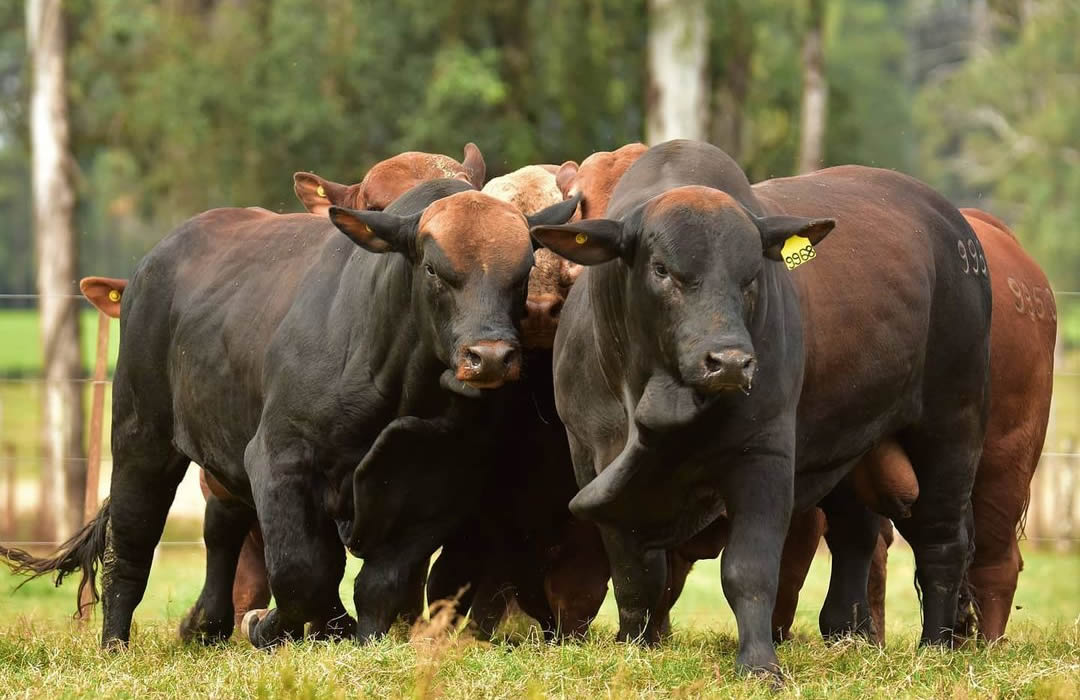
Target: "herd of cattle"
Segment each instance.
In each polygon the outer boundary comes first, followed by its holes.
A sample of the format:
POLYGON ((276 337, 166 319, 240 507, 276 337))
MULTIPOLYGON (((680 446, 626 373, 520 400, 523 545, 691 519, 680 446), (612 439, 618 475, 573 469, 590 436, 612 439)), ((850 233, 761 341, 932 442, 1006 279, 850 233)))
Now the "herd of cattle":
POLYGON ((922 643, 950 643, 977 633, 992 641, 1003 634, 1022 563, 1016 541, 1049 417, 1056 325, 1055 301, 1045 276, 1002 222, 979 210, 958 210, 928 186, 892 171, 850 165, 751 185, 733 159, 709 144, 675 140, 649 148, 637 143, 561 165, 533 165, 487 182, 480 150, 469 143, 463 160, 411 151, 378 163, 359 184, 344 186, 305 172, 294 175, 295 191, 309 214, 278 214, 258 208, 209 210, 180 225, 142 260, 130 281, 88 277, 81 289, 99 309, 122 320, 114 387, 111 495, 96 518, 49 559, 0 547, 9 564, 29 574, 82 572, 85 587, 102 567, 105 646, 126 643, 176 488, 191 461, 204 468, 206 579, 201 595, 180 626, 183 639, 210 642, 230 637, 235 625, 258 648, 305 636, 371 639, 422 613, 423 601, 459 597, 481 635, 490 635, 515 602, 553 640, 585 634, 612 581, 619 612, 619 639, 655 644, 670 632, 669 614, 696 559, 722 557, 722 587, 737 619, 739 670, 778 673, 774 644, 789 635, 799 591, 823 534, 832 555, 831 581, 819 619, 822 635, 883 638, 886 549, 897 526, 914 551, 923 610, 922 643), (347 549, 364 561, 355 583, 355 620, 338 597, 347 549))

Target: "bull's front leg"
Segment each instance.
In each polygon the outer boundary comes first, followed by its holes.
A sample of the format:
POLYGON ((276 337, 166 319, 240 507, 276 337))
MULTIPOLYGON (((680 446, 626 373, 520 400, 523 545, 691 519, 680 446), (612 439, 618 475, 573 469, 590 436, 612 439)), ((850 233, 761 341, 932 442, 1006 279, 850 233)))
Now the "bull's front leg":
POLYGON ((726 501, 731 528, 729 541, 723 553, 721 567, 723 591, 736 617, 739 642, 735 668, 741 673, 764 673, 779 676, 780 671, 771 633, 771 619, 777 591, 780 561, 791 515, 793 496, 793 466, 791 456, 762 456, 757 458, 743 459, 739 465, 728 471, 726 501))
POLYGON ((600 530, 611 567, 612 582, 619 613, 619 629, 617 637, 618 641, 637 642, 652 646, 659 643, 668 632, 666 615, 660 613, 661 604, 668 582, 667 552, 662 549, 645 549, 633 537, 603 525, 600 530))

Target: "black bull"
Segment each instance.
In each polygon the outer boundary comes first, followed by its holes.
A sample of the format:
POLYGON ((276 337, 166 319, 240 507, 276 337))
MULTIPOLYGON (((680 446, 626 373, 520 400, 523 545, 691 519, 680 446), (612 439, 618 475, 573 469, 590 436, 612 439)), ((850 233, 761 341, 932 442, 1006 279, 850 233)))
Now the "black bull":
MULTIPOLYGON (((578 202, 566 201, 525 219, 515 208, 478 192, 460 192, 460 183, 433 181, 417 186, 383 213, 331 208, 330 216, 278 215, 255 209, 214 209, 184 223, 141 261, 123 298, 120 351, 114 383, 112 492, 97 518, 50 559, 35 560, 13 549, 0 552, 30 572, 83 570, 85 584, 103 564, 103 645, 126 642, 175 490, 191 460, 200 464, 246 506, 233 515, 236 535, 208 563, 208 575, 233 573, 241 542, 257 512, 265 543, 270 582, 278 605, 250 633, 260 647, 303 634, 307 621, 340 635, 353 629, 336 592, 344 567, 344 544, 366 560, 356 582, 356 633, 362 640, 385 632, 398 614, 416 611, 430 555, 461 518, 463 499, 476 492, 491 461, 490 428, 497 423, 503 385, 520 372, 518 333, 532 257, 528 225, 567 221, 578 202)), ((232 631, 228 585, 213 622, 223 637, 232 631)))
POLYGON ((905 448, 923 489, 910 517, 899 525, 914 549, 924 611, 923 642, 946 642, 954 625, 957 595, 969 560, 970 489, 986 426, 990 292, 985 268, 962 268, 957 246, 979 244, 959 211, 923 184, 895 172, 847 166, 750 187, 741 169, 722 152, 705 144, 670 142, 650 149, 620 180, 604 219, 534 229, 533 235, 564 256, 590 267, 574 285, 563 311, 555 343, 555 401, 567 430, 579 486, 571 511, 600 522, 620 612, 620 638, 655 642, 668 622, 659 607, 667 581, 665 548, 683 543, 726 510, 731 535, 722 562, 722 585, 739 625, 739 668, 776 671, 770 624, 781 551, 791 513, 821 502, 829 516, 834 577, 822 616, 823 631, 865 630, 869 623, 865 581, 878 529, 869 513, 855 502, 844 478, 858 457, 890 435, 905 448), (837 223, 814 260, 790 275, 778 261, 780 245, 793 232, 819 242, 833 222, 805 217, 829 216, 837 223))

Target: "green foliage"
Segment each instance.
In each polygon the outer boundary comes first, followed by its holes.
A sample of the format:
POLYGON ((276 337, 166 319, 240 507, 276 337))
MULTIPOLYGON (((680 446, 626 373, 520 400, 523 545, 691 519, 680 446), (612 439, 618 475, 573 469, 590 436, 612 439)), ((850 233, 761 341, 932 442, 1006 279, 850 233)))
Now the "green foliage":
POLYGON ((917 104, 917 119, 924 132, 923 159, 929 179, 959 199, 994 212, 1010 223, 1021 240, 1040 261, 1058 290, 1080 290, 1080 238, 1075 233, 1080 216, 1080 150, 1080 46, 1076 39, 1080 30, 1080 6, 1072 0, 1044 0, 1027 21, 1017 28, 1017 40, 988 53, 974 55, 964 66, 925 89, 917 104))
MULTIPOLYGON (((404 150, 431 150, 459 157, 465 141, 477 141, 487 158, 490 176, 535 162, 558 163, 643 138, 647 12, 646 0, 445 0, 324 0, 315 11, 307 0, 225 1, 72 0, 67 5, 70 114, 78 177, 81 272, 127 277, 140 257, 179 221, 209 207, 258 205, 277 211, 298 211, 289 177, 296 170, 313 170, 336 181, 356 182, 373 162, 404 150)), ((899 169, 927 179, 958 203, 981 205, 1013 223, 1022 239, 1048 267, 1058 288, 1080 288, 1080 237, 1069 235, 1080 212, 1075 134, 1080 130, 1077 36, 1080 10, 1074 0, 990 0, 992 28, 985 45, 973 48, 974 3, 945 0, 827 0, 825 29, 828 108, 825 155, 828 164, 855 162, 899 169)), ((802 83, 801 52, 807 5, 783 0, 708 0, 713 106, 710 133, 737 156, 753 180, 789 175, 796 163, 802 83)), ((27 92, 23 7, 6 2, 0 18, 0 292, 33 291, 26 125, 27 92)))

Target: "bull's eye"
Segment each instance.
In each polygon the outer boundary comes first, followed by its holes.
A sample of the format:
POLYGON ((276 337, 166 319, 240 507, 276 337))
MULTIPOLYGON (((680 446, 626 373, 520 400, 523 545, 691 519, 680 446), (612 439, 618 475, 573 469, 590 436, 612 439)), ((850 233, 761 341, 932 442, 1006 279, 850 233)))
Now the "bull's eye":
POLYGON ((425 273, 430 277, 435 277, 436 273, 434 267, 430 264, 425 264, 424 269, 425 273))
POLYGON ((668 268, 667 270, 666 266, 659 262, 654 262, 652 265, 652 271, 658 278, 662 279, 666 279, 669 275, 668 268))

